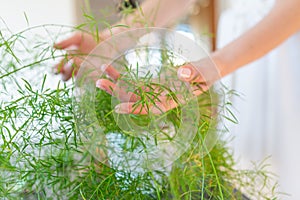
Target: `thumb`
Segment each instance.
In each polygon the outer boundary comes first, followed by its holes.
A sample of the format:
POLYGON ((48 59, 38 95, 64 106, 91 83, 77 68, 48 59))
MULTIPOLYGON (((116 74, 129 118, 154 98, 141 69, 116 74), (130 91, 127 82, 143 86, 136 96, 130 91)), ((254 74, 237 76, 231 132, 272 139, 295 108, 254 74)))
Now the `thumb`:
POLYGON ((177 75, 180 80, 188 82, 202 82, 203 80, 201 75, 199 71, 191 64, 187 64, 182 66, 177 70, 177 75))

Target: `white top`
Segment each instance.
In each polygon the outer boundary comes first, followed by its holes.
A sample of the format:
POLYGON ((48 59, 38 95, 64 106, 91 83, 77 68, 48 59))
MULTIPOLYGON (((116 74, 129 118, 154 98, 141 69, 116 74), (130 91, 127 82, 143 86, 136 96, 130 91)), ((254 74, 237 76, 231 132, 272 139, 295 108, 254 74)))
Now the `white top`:
MULTIPOLYGON (((259 161, 271 155, 272 156, 270 160, 272 168, 279 177, 280 191, 290 193, 292 197, 286 196, 282 197, 285 199, 299 199, 300 195, 299 185, 300 175, 300 156, 298 155, 300 151, 300 89, 298 81, 300 78, 300 33, 293 36, 284 43, 263 58, 240 69, 235 73, 224 78, 224 83, 241 94, 241 97, 233 97, 231 100, 235 108, 234 112, 239 120, 239 124, 231 126, 231 133, 234 135, 235 139, 232 145, 235 151, 236 157, 240 159, 242 167, 248 167, 251 161, 259 161)), ((222 47, 240 35, 261 20, 269 11, 272 7, 274 0, 231 0, 233 4, 231 8, 223 12, 220 19, 219 30, 218 46, 222 47)))

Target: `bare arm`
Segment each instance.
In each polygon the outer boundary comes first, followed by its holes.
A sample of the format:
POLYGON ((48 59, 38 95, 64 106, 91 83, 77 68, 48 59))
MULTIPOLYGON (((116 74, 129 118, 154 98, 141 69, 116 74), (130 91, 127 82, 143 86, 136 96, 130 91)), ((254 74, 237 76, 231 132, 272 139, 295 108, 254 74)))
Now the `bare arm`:
POLYGON ((212 56, 220 66, 221 75, 224 76, 245 65, 263 56, 271 50, 275 48, 289 37, 300 29, 300 0, 277 0, 273 8, 267 16, 259 23, 240 37, 223 48, 215 52, 212 56))
MULTIPOLYGON (((274 6, 266 17, 255 26, 241 36, 224 47, 211 54, 211 57, 219 69, 221 77, 223 77, 229 74, 243 66, 261 57, 279 45, 293 34, 300 30, 300 0, 277 0, 274 6)), ((178 71, 178 75, 181 80, 188 81, 196 80, 195 82, 204 81, 199 74, 201 74, 207 77, 212 77, 210 84, 219 78, 215 74, 211 74, 210 61, 205 59, 198 62, 194 63, 194 67, 190 65, 182 66, 178 71)))

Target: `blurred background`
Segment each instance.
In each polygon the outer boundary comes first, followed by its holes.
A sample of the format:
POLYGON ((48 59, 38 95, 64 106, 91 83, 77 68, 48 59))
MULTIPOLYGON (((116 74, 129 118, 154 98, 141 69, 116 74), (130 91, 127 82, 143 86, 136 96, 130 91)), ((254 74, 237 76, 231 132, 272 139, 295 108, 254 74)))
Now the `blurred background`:
POLYGON ((29 26, 33 26, 44 24, 60 24, 73 25, 77 24, 78 20, 79 13, 75 12, 78 5, 75 3, 81 1, 66 0, 62 1, 56 0, 48 0, 42 1, 32 0, 24 1, 12 0, 8 1, 4 0, 1 0, 0 12, 0 16, 2 21, 1 25, 1 29, 5 28, 3 22, 9 27, 11 31, 15 32, 20 31, 24 29, 29 26), (27 22, 26 17, 27 17, 29 24, 27 22))

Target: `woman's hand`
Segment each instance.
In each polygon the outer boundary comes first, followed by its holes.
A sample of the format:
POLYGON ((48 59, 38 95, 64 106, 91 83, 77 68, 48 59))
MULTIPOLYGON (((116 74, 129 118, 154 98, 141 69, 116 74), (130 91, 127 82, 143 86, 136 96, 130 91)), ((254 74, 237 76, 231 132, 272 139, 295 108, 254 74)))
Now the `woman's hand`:
POLYGON ((77 70, 78 72, 79 67, 87 55, 96 47, 97 43, 94 37, 90 34, 81 32, 78 32, 74 34, 74 35, 67 39, 57 43, 54 46, 54 48, 59 49, 66 50, 67 54, 65 58, 64 58, 56 65, 54 70, 56 74, 60 74, 62 75, 62 79, 65 81, 69 80, 72 76, 74 73, 76 76, 77 70))
POLYGON ((212 54, 212 57, 208 57, 192 63, 181 66, 178 70, 177 73, 179 80, 189 83, 192 87, 193 93, 196 97, 197 96, 208 90, 217 80, 221 79, 223 70, 221 70, 221 66, 217 61, 212 54))
MULTIPOLYGON (((175 98, 170 97, 170 93, 166 92, 163 88, 158 86, 149 84, 145 84, 142 86, 143 92, 128 91, 126 87, 126 83, 122 84, 122 75, 115 69, 111 66, 104 65, 101 70, 112 80, 104 79, 99 79, 96 83, 96 87, 97 87, 118 98, 122 102, 115 107, 115 112, 122 114, 137 114, 144 115, 150 112, 154 114, 160 114, 172 109, 176 107, 180 104, 184 104, 185 102, 184 98, 179 94, 177 93, 175 98), (146 93, 147 98, 141 97, 140 93, 146 93), (139 103, 142 98, 145 101, 146 98, 147 103, 139 103)), ((206 58, 196 62, 184 65, 178 68, 177 72, 178 78, 182 81, 187 82, 190 86, 194 95, 197 96, 208 90, 212 85, 216 81, 221 78, 220 74, 216 65, 210 58, 206 58)), ((171 88, 171 90, 176 91, 178 88, 171 88)))

